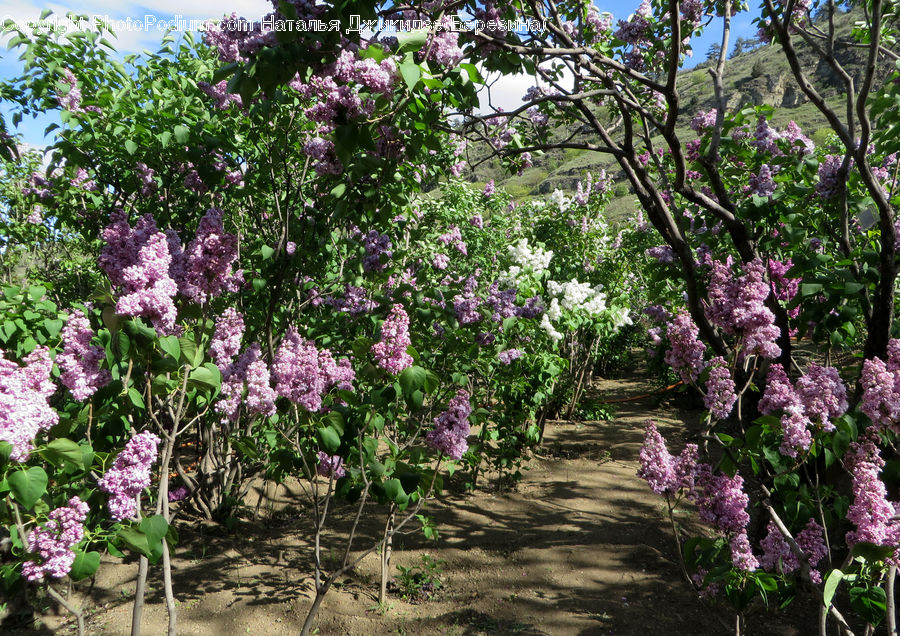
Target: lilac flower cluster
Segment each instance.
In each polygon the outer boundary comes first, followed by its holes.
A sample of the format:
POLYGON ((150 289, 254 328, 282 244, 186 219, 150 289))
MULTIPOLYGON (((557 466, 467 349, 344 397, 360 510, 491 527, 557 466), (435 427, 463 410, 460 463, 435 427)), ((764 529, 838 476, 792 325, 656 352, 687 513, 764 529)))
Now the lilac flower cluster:
POLYGON ((351 390, 355 375, 348 358, 335 361, 330 350, 326 349, 318 350, 313 342, 304 340, 292 326, 286 332, 277 351, 272 365, 277 394, 301 406, 309 412, 317 412, 321 410, 324 395, 334 387, 351 390))
POLYGON ((897 368, 896 351, 898 344, 897 340, 891 339, 888 350, 890 356, 887 364, 878 358, 869 359, 864 361, 860 382, 863 389, 863 394, 860 409, 877 426, 890 429, 896 432, 900 431, 900 369, 897 368))
POLYGON ((696 444, 687 444, 677 458, 671 455, 666 448, 665 440, 659 432, 652 421, 648 421, 645 428, 644 441, 639 454, 641 466, 638 472, 638 476, 646 480, 653 491, 658 494, 673 494, 681 489, 691 490, 694 485, 694 476, 697 465, 698 448, 696 444))
POLYGON ((220 369, 229 365, 234 357, 238 354, 245 327, 242 314, 232 307, 227 307, 216 321, 216 328, 209 346, 209 352, 214 362, 220 369))
POLYGON ((189 244, 183 254, 172 254, 175 261, 173 268, 178 274, 177 279, 180 293, 192 301, 203 304, 212 298, 221 295, 223 291, 236 292, 243 283, 243 270, 232 271, 238 257, 238 239, 236 235, 225 232, 222 218, 223 212, 217 208, 210 208, 200 221, 195 238, 189 244))
POLYGON ((448 67, 456 66, 464 55, 458 44, 458 32, 452 28, 452 22, 450 16, 444 16, 440 23, 440 27, 423 47, 423 51, 428 51, 428 59, 434 61, 440 65, 448 67))
POLYGON ((671 247, 667 245, 660 245, 645 250, 645 255, 656 260, 659 264, 673 263, 675 260, 675 254, 671 247))
MULTIPOLYGON (((843 161, 843 157, 836 155, 828 155, 818 168, 818 182, 815 187, 816 192, 822 199, 829 199, 837 195, 846 186, 847 173, 841 174, 841 168, 843 161)), ((848 172, 853 163, 852 159, 848 165, 848 172)))
MULTIPOLYGON (((712 128, 715 124, 718 112, 717 109, 712 109, 708 111, 699 111, 691 120, 689 125, 693 130, 699 134, 703 134, 704 131, 712 128)), ((682 4, 682 11, 686 13, 687 9, 686 6, 682 4)), ((701 4, 699 1, 697 4, 701 4)))
POLYGON ((491 197, 495 194, 496 190, 493 178, 486 183, 483 191, 483 195, 487 198, 491 197))
POLYGON ((853 501, 847 513, 847 519, 855 525, 856 529, 847 533, 846 538, 849 547, 861 542, 869 542, 877 545, 897 547, 900 542, 900 521, 893 519, 899 507, 887 500, 887 489, 878 476, 885 464, 875 443, 870 439, 865 439, 858 443, 852 443, 844 460, 845 467, 852 476, 853 501))
POLYGON ((381 340, 373 345, 371 350, 378 366, 392 374, 397 374, 413 364, 412 356, 407 353, 407 349, 411 344, 409 333, 409 319, 402 305, 395 303, 391 312, 382 325, 381 332, 381 340))
POLYGON ((713 261, 708 293, 709 303, 707 309, 707 315, 712 323, 722 328, 726 333, 741 336, 743 340, 742 355, 756 355, 766 358, 776 358, 780 353, 780 348, 775 342, 780 333, 774 322, 775 316, 764 304, 770 292, 770 284, 764 279, 765 267, 759 258, 743 265, 744 274, 738 278, 733 275, 728 264, 713 261))
POLYGON ((364 240, 365 250, 365 255, 363 259, 363 267, 365 272, 379 271, 385 269, 385 264, 380 261, 383 254, 387 260, 393 256, 391 238, 386 234, 382 234, 373 229, 369 231, 364 240))
POLYGON ((82 94, 76 78, 70 69, 66 68, 64 71, 64 77, 62 81, 64 85, 68 86, 68 90, 65 94, 58 92, 56 98, 59 106, 71 112, 82 112, 81 105, 82 94))
POLYGON ((63 352, 58 355, 56 361, 61 370, 60 382, 69 389, 76 400, 84 400, 94 394, 97 390, 110 382, 111 378, 109 371, 100 369, 100 364, 105 358, 104 348, 90 344, 93 333, 87 316, 80 312, 69 312, 66 325, 62 332, 63 352))
MULTIPOLYGON (((769 259, 768 264, 769 277, 772 284, 772 290, 778 300, 784 303, 790 303, 798 292, 801 279, 788 277, 787 273, 793 266, 792 258, 788 258, 783 261, 769 259)), ((800 307, 798 306, 788 311, 788 315, 792 318, 796 318, 799 315, 800 307)))
POLYGON ((150 470, 158 455, 158 446, 161 440, 153 432, 145 431, 130 439, 123 450, 118 454, 113 465, 98 481, 99 489, 111 495, 108 504, 111 517, 115 522, 135 517, 137 511, 136 496, 151 485, 150 470))
POLYGON ((758 406, 761 413, 770 414, 779 410, 784 411, 781 420, 783 432, 783 442, 780 448, 781 453, 790 457, 796 457, 798 450, 807 450, 812 442, 811 426, 815 425, 827 432, 834 430, 834 426, 829 419, 838 417, 845 413, 848 407, 846 388, 836 369, 812 364, 805 375, 798 379, 796 387, 792 386, 782 365, 773 363, 769 371, 766 388, 758 406))
POLYGON ((751 549, 747 535, 746 527, 750 519, 746 509, 750 498, 742 491, 743 481, 740 476, 714 475, 709 465, 697 462, 698 448, 694 444, 687 445, 678 458, 674 458, 666 449, 665 440, 650 421, 645 429, 644 441, 640 453, 641 467, 637 474, 646 480, 653 491, 659 494, 672 494, 681 489, 686 490, 689 498, 696 502, 701 520, 711 525, 724 536, 728 537, 734 566, 747 571, 756 569, 759 564, 751 549))
POLYGON ((155 171, 142 162, 138 162, 135 167, 136 169, 137 175, 141 183, 141 194, 144 196, 148 196, 156 190, 157 186, 154 176, 155 176, 155 171))
POLYGON ((498 358, 500 362, 506 365, 510 365, 513 361, 523 356, 524 355, 523 351, 515 348, 511 348, 500 352, 498 355, 498 358))
POLYGON ((355 316, 357 316, 371 312, 378 307, 376 302, 367 297, 367 290, 363 287, 346 284, 343 297, 330 297, 326 302, 337 310, 355 316))
POLYGON ((706 365, 703 358, 706 347, 697 337, 699 330, 688 313, 680 310, 667 324, 667 335, 671 348, 665 355, 665 362, 671 366, 680 376, 685 383, 695 382, 706 365))
POLYGON ((426 434, 426 440, 429 446, 455 460, 459 460, 468 448, 467 439, 470 429, 468 418, 471 412, 470 397, 467 391, 460 389, 455 397, 451 399, 447 409, 434 419, 435 428, 426 434))
POLYGON ((396 61, 390 56, 379 62, 372 58, 357 59, 357 54, 348 49, 344 49, 334 65, 334 77, 345 83, 355 82, 364 86, 374 93, 389 95, 396 83, 398 75, 396 61))
MULTIPOLYGON (((764 569, 784 575, 790 574, 800 569, 801 563, 782 534, 773 523, 769 522, 767 529, 769 534, 759 543, 764 552, 760 558, 760 564, 764 569)), ((795 538, 798 545, 805 553, 810 567, 810 578, 815 583, 821 583, 821 574, 815 567, 827 554, 827 550, 824 540, 824 530, 815 520, 810 519, 804 530, 800 531, 795 538)))
POLYGON ((704 404, 714 417, 718 419, 725 419, 730 413, 737 398, 734 381, 723 357, 717 356, 710 361, 710 371, 706 385, 706 393, 704 397, 704 404))
POLYGON ((169 271, 172 260, 169 237, 157 229, 155 221, 151 215, 145 215, 138 220, 134 228, 130 227, 127 214, 119 209, 111 214, 110 223, 101 234, 106 243, 101 252, 99 263, 113 285, 119 289, 119 299, 116 306, 116 312, 121 315, 147 317, 159 333, 170 333, 174 328, 177 313, 173 300, 178 288, 169 271))
POLYGON ((229 93, 227 86, 227 80, 223 80, 214 85, 203 81, 197 82, 197 86, 201 91, 214 100, 216 108, 222 110, 228 109, 231 105, 235 105, 239 108, 243 107, 241 95, 229 93))
POLYGON ((253 343, 236 361, 221 369, 222 374, 221 393, 223 397, 216 405, 216 410, 224 415, 225 421, 236 422, 241 404, 246 406, 248 413, 269 416, 274 415, 276 411, 275 402, 277 395, 270 385, 270 375, 268 367, 262 357, 261 348, 258 343, 253 343))
POLYGON ((63 577, 70 572, 76 556, 71 548, 81 542, 84 536, 83 524, 89 511, 89 505, 76 496, 71 498, 66 506, 55 509, 48 514, 49 520, 42 526, 31 531, 28 536, 27 543, 28 551, 38 556, 22 564, 22 573, 26 580, 33 582, 42 581, 46 575, 58 579, 63 577))
POLYGON ((772 168, 767 164, 762 164, 758 174, 751 173, 748 183, 747 190, 752 194, 762 197, 770 197, 775 193, 776 185, 772 178, 773 172, 772 168))
POLYGON ((445 245, 449 245, 452 244, 458 251, 464 255, 467 255, 467 247, 465 243, 462 239, 460 228, 455 225, 451 225, 448 231, 438 236, 437 241, 445 245))
POLYGON ((57 412, 48 404, 48 400, 56 390, 50 378, 53 364, 47 347, 38 347, 24 359, 22 367, 0 355, 0 441, 5 441, 12 445, 10 459, 17 462, 27 461, 34 446, 34 438, 42 431, 47 431, 57 424, 59 420, 57 412))
POLYGON ((329 455, 323 451, 319 451, 317 456, 318 460, 317 467, 317 474, 324 477, 333 477, 335 480, 344 477, 346 473, 343 464, 343 458, 337 455, 329 455))

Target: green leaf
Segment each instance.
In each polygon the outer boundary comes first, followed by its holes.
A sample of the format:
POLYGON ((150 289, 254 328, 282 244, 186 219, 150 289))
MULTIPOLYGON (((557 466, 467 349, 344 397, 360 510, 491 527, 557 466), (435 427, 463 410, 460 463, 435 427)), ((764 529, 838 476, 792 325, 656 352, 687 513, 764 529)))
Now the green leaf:
POLYGON ((421 77, 421 67, 413 62, 405 62, 400 64, 399 68, 401 75, 410 91, 412 91, 421 77))
POLYGON ((100 553, 95 551, 85 552, 75 549, 76 556, 71 569, 69 573, 69 577, 76 581, 90 577, 96 572, 99 566, 101 557, 100 553))
POLYGON ((127 152, 132 155, 136 153, 138 149, 138 144, 132 140, 129 139, 124 141, 124 146, 127 152))
POLYGON ((397 477, 384 483, 385 492, 388 499, 394 502, 399 506, 405 506, 408 502, 409 498, 403 489, 401 481, 397 477))
POLYGON ((45 447, 39 451, 39 454, 52 464, 58 466, 67 461, 78 466, 83 467, 84 453, 82 447, 72 440, 64 438, 60 438, 52 441, 45 447))
POLYGON ((30 510, 34 505, 43 495, 47 491, 48 477, 43 468, 34 466, 27 469, 16 471, 9 475, 7 480, 11 491, 14 497, 26 510, 30 510))
POLYGON ((46 318, 43 322, 43 326, 47 333, 51 338, 54 338, 60 333, 64 323, 63 324, 63 320, 46 318))
POLYGON ((159 338, 159 344, 163 351, 176 360, 179 360, 181 353, 179 338, 173 335, 170 335, 159 338))
POLYGON ((341 441, 338 432, 331 426, 319 428, 317 432, 321 443, 324 449, 330 454, 334 454, 340 446, 341 441))
POLYGON ((397 34, 398 44, 398 53, 411 52, 418 51, 423 48, 427 40, 428 34, 428 30, 422 29, 411 31, 401 32, 397 34))
POLYGON ((139 391, 134 387, 128 388, 128 396, 132 404, 136 407, 141 409, 145 408, 145 404, 143 399, 139 391))
POLYGON ((878 545, 873 543, 863 542, 859 542, 854 545, 851 554, 854 557, 861 557, 871 563, 882 561, 890 557, 894 552, 893 548, 878 545))
POLYGON ((425 369, 419 366, 414 365, 403 370, 398 379, 404 394, 409 396, 416 390, 422 388, 425 384, 427 378, 427 374, 425 369))
POLYGON ((117 536, 127 547, 149 558, 151 554, 150 546, 146 534, 139 529, 131 526, 127 526, 119 529, 117 536))
POLYGON ((181 125, 176 125, 173 130, 175 138, 177 142, 182 144, 187 142, 189 137, 190 130, 187 126, 181 125))
POLYGON ((202 360, 202 352, 194 341, 186 337, 182 337, 178 339, 183 361, 188 364, 194 367, 199 367, 200 363, 202 360))
POLYGON ((267 245, 264 245, 260 248, 260 252, 263 260, 267 260, 271 258, 275 252, 274 248, 267 245))
POLYGON ((823 596, 823 601, 826 608, 830 607, 837 589, 844 577, 843 572, 839 569, 833 569, 828 575, 825 581, 823 596))
POLYGON ((884 589, 880 587, 851 587, 849 591, 850 601, 850 606, 868 623, 877 626, 884 617, 886 609, 886 594, 884 589))
POLYGON ((208 362, 201 367, 196 368, 191 371, 189 378, 191 382, 218 390, 221 385, 221 374, 217 367, 213 364, 208 362))

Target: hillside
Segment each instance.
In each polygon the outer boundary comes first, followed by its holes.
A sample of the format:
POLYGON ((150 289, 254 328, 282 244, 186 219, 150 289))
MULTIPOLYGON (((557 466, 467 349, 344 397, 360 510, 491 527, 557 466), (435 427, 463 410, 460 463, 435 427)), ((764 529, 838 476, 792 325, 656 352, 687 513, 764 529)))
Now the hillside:
MULTIPOLYGON (((748 106, 767 105, 776 107, 772 120, 775 126, 782 127, 793 120, 816 142, 822 142, 829 131, 818 110, 807 100, 794 79, 786 60, 777 47, 759 46, 731 55, 726 64, 725 88, 728 110, 732 112, 748 106)), ((482 163, 470 178, 474 182, 485 182, 490 179, 517 198, 526 198, 548 193, 557 188, 571 193, 586 172, 603 169, 617 177, 616 194, 609 207, 610 218, 616 218, 634 208, 633 198, 615 161, 609 156, 587 151, 568 149, 550 151, 533 159, 533 166, 519 175, 504 174, 497 161, 482 163)), ((692 113, 716 107, 708 63, 680 72, 679 83, 683 113, 677 133, 685 141, 694 138, 695 133, 687 127, 692 113)), ((864 60, 864 49, 849 46, 853 24, 862 17, 859 11, 835 15, 835 28, 837 35, 836 56, 855 79, 861 76, 864 60)), ((841 83, 826 63, 807 46, 801 44, 798 49, 806 71, 816 82, 829 102, 837 103, 840 98, 841 83)), ((475 148, 472 153, 477 157, 484 157, 488 151, 484 148, 475 148)), ((554 134, 561 138, 567 131, 558 129, 554 134)), ((882 65, 883 75, 891 69, 882 65)))

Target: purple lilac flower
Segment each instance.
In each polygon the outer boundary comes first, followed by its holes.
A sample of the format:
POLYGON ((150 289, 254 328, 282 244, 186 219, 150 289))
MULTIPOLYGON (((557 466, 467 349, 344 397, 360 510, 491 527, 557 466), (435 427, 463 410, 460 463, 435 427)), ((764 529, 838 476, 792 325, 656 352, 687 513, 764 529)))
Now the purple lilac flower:
POLYGON ((847 513, 847 519, 855 525, 856 529, 847 533, 846 538, 849 547, 861 542, 868 542, 878 545, 896 547, 900 541, 900 522, 894 519, 896 505, 888 501, 886 487, 878 476, 884 466, 884 462, 876 445, 870 438, 859 443, 852 443, 844 460, 845 467, 852 476, 853 501, 847 513))
POLYGON ((518 349, 513 348, 502 351, 498 354, 498 358, 500 362, 506 365, 511 364, 515 360, 523 356, 524 355, 522 351, 518 349))
POLYGON ((174 489, 170 490, 167 496, 169 502, 177 502, 182 501, 188 498, 191 494, 191 490, 184 485, 180 485, 174 489))
POLYGON ((706 385, 706 394, 704 398, 704 404, 717 419, 725 419, 730 413, 737 398, 735 391, 735 385, 730 372, 723 357, 717 356, 710 361, 710 371, 706 385))
POLYGON ((24 359, 22 367, 6 358, 2 351, 0 357, 0 441, 5 441, 12 445, 10 460, 18 462, 27 461, 34 446, 34 438, 42 431, 47 431, 57 424, 59 420, 57 412, 48 404, 48 400, 56 390, 50 378, 53 364, 47 347, 38 347, 24 359))
POLYGON ((440 24, 438 29, 426 44, 423 50, 428 52, 428 59, 432 60, 442 66, 451 67, 455 66, 464 56, 463 52, 458 45, 458 34, 452 27, 452 22, 448 16, 444 16, 440 24))
POLYGON ((772 178, 773 171, 768 164, 762 164, 758 174, 751 173, 748 184, 749 192, 761 197, 769 197, 773 195, 777 186, 772 178))
POLYGON ((706 347, 697 337, 699 330, 687 312, 679 311, 676 315, 667 325, 667 335, 671 348, 665 355, 665 362, 671 366, 681 377, 684 382, 689 383, 695 381, 706 366, 703 357, 706 347))
POLYGON ((900 430, 900 374, 896 371, 889 371, 887 365, 877 357, 864 361, 860 382, 863 388, 863 395, 860 409, 876 425, 885 428, 890 428, 895 431, 900 430))
POLYGON ((64 71, 64 76, 62 83, 68 86, 68 91, 64 94, 57 92, 57 103, 63 108, 71 112, 83 112, 80 106, 81 102, 82 94, 76 78, 70 69, 66 68, 64 71))
POLYGON ((243 271, 232 272, 238 257, 238 239, 236 235, 225 232, 222 218, 223 212, 217 208, 211 208, 200 221, 195 239, 188 246, 184 252, 182 274, 178 280, 180 293, 195 302, 202 304, 226 291, 236 292, 243 282, 243 271))
POLYGON ((693 488, 697 464, 698 448, 696 444, 688 444, 677 458, 673 457, 668 451, 664 439, 652 421, 648 421, 645 430, 644 441, 639 454, 641 465, 637 475, 647 481, 652 490, 658 494, 673 493, 683 488, 689 490, 693 488))
POLYGON ((139 316, 148 318, 160 334, 173 332, 177 312, 173 300, 178 288, 169 271, 173 259, 170 251, 171 237, 157 230, 155 221, 151 215, 143 215, 131 229, 126 212, 119 210, 111 214, 110 223, 101 234, 106 243, 101 252, 99 264, 120 293, 115 312, 124 316, 139 316))
POLYGON ((783 410, 794 404, 799 404, 799 398, 789 380, 783 366, 779 363, 775 363, 770 366, 766 382, 766 388, 758 406, 760 412, 767 415, 779 410, 783 410))
POLYGON ((672 263, 675 261, 675 254, 671 247, 667 245, 659 245, 645 250, 645 255, 656 260, 659 264, 672 263))
POLYGON ((467 439, 470 428, 468 418, 471 412, 470 397, 467 391, 460 389, 455 397, 451 399, 447 409, 434 419, 435 428, 426 434, 426 441, 429 446, 455 460, 459 460, 468 448, 467 439))
POLYGON ((118 454, 113 465, 98 481, 99 489, 111 495, 108 504, 111 517, 115 522, 135 517, 137 509, 136 504, 136 496, 151 485, 150 470, 158 455, 158 446, 161 440, 153 432, 145 431, 130 439, 123 450, 118 454))
POLYGON ((217 319, 215 331, 209 346, 209 352, 215 364, 221 369, 230 364, 234 357, 238 354, 245 327, 242 314, 232 307, 228 307, 217 319))
POLYGON ((838 418, 848 410, 847 391, 836 368, 826 367, 811 363, 805 375, 798 379, 796 386, 796 391, 807 417, 820 426, 827 432, 834 430, 834 425, 830 423, 829 418, 838 418))
POLYGON ((293 327, 289 326, 275 355, 272 367, 276 383, 275 392, 301 406, 309 412, 317 412, 321 411, 324 395, 335 386, 350 389, 355 376, 348 360, 336 362, 328 349, 318 350, 313 342, 304 340, 293 327))
MULTIPOLYGON (((699 134, 703 134, 704 130, 714 127, 717 116, 717 109, 710 109, 712 110, 698 112, 691 120, 689 125, 693 130, 699 134)), ((686 5, 682 5, 682 11, 685 12, 687 11, 686 5)), ((701 4, 698 0, 697 5, 701 4)))
POLYGON ((323 451, 319 451, 317 457, 318 457, 317 472, 320 476, 327 477, 332 477, 335 479, 339 479, 345 476, 346 472, 343 466, 343 458, 337 455, 329 455, 323 451))
POLYGON ((734 567, 744 571, 752 571, 758 568, 760 564, 756 557, 753 555, 746 531, 732 535, 729 543, 732 553, 732 563, 734 567))
POLYGON ((434 268, 442 271, 446 269, 449 263, 449 257, 445 254, 439 252, 432 260, 432 264, 434 268))
POLYGON ((261 347, 258 343, 254 343, 233 362, 222 370, 221 393, 223 397, 216 405, 216 410, 225 416, 225 421, 237 421, 240 406, 244 404, 249 414, 274 415, 276 411, 275 402, 277 395, 270 385, 270 373, 268 367, 262 357, 261 347))
POLYGON ((43 526, 34 529, 29 533, 27 541, 28 551, 37 556, 23 564, 22 573, 26 580, 33 582, 42 581, 45 575, 58 579, 63 577, 69 573, 76 557, 71 548, 81 542, 84 536, 83 524, 89 511, 88 505, 76 496, 71 498, 66 506, 55 509, 48 514, 49 520, 43 526))
POLYGON ((392 256, 392 244, 387 234, 381 234, 376 230, 372 230, 365 236, 365 255, 363 259, 363 267, 365 272, 378 271, 385 269, 385 264, 380 261, 383 254, 389 260, 392 256))
POLYGON ((493 178, 486 183, 483 191, 483 195, 488 198, 492 197, 496 191, 496 190, 493 178))
POLYGON ((810 422, 799 405, 792 405, 787 407, 781 421, 783 440, 779 450, 782 454, 788 457, 796 457, 799 451, 807 451, 812 443, 812 435, 810 431, 810 422))
MULTIPOLYGON (((843 157, 836 155, 828 155, 823 163, 818 166, 818 182, 815 187, 817 194, 824 199, 830 199, 840 192, 845 185, 846 179, 846 174, 840 175, 840 169, 843 163, 843 157)), ((847 169, 852 166, 852 159, 847 169)))
POLYGON ((729 477, 723 474, 714 475, 710 466, 699 463, 695 477, 695 483, 698 488, 697 503, 700 519, 711 525, 722 533, 743 533, 750 519, 746 509, 750 499, 742 490, 743 482, 742 476, 729 477))
POLYGON ((391 312, 383 324, 381 330, 381 340, 372 346, 372 352, 378 366, 392 374, 397 374, 413 364, 412 356, 407 353, 407 349, 411 344, 409 333, 409 319, 402 305, 395 303, 391 312))
POLYGON ((484 224, 483 219, 480 214, 476 213, 470 220, 470 225, 479 229, 483 229, 484 224))
POLYGON ((100 364, 105 358, 104 348, 90 344, 93 333, 88 319, 83 312, 69 312, 66 325, 62 332, 63 352, 57 356, 56 361, 61 371, 60 382, 69 389, 76 400, 85 400, 111 381, 109 370, 100 369, 100 364))
POLYGON ((738 278, 733 275, 728 264, 713 261, 708 293, 707 314, 711 322, 730 334, 744 336, 742 355, 756 355, 766 358, 776 358, 780 353, 780 348, 775 341, 781 333, 774 324, 775 316, 764 304, 770 290, 770 284, 764 280, 765 268, 759 258, 743 265, 744 274, 738 278))

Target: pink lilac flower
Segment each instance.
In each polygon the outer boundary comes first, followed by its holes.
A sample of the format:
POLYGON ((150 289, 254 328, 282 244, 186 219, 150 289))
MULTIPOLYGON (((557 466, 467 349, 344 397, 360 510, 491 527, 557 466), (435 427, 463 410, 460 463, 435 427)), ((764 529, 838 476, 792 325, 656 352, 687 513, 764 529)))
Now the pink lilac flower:
POLYGON ((47 347, 38 347, 24 359, 22 367, 6 358, 4 353, 0 351, 0 417, 0 441, 5 441, 12 445, 10 460, 18 462, 27 461, 34 446, 34 439, 40 432, 49 430, 59 422, 58 413, 48 404, 48 400, 56 390, 50 378, 53 364, 47 347))
POLYGON ((464 55, 462 50, 458 45, 458 34, 452 27, 452 21, 448 16, 444 16, 439 25, 439 29, 431 36, 423 49, 428 52, 428 58, 443 66, 450 67, 456 66, 464 55))
POLYGON ((758 406, 760 412, 767 415, 779 410, 783 410, 792 405, 799 404, 799 398, 789 380, 783 366, 779 362, 770 366, 766 382, 766 388, 758 406))
POLYGON ((521 350, 513 348, 502 351, 498 354, 498 358, 500 362, 506 365, 510 364, 515 360, 522 357, 523 353, 521 350))
MULTIPOLYGON (((787 277, 787 273, 793 266, 792 259, 788 258, 783 261, 769 259, 768 264, 768 269, 774 295, 780 301, 784 303, 790 303, 796 295, 799 290, 801 279, 797 278, 787 277)), ((787 311, 790 318, 796 318, 800 312, 800 305, 787 311)))
POLYGON ((209 352, 215 364, 221 369, 225 368, 239 352, 241 340, 243 336, 245 327, 242 314, 232 307, 227 307, 216 321, 216 326, 214 334, 209 346, 209 352))
POLYGON ((211 208, 200 221, 195 238, 184 251, 182 275, 178 279, 180 293, 195 302, 203 304, 227 291, 235 293, 243 282, 243 271, 233 272, 233 267, 238 257, 238 240, 236 235, 225 232, 222 218, 223 212, 217 208, 211 208))
POLYGON ((470 224, 474 227, 479 229, 483 229, 484 224, 482 218, 480 214, 475 214, 470 220, 470 224))
POLYGON ((151 215, 143 215, 131 229, 126 212, 119 210, 110 215, 110 224, 101 232, 106 244, 101 251, 99 265, 120 293, 115 312, 124 316, 138 316, 148 318, 159 333, 170 333, 174 329, 177 312, 173 300, 178 288, 169 271, 172 260, 170 249, 171 237, 157 230, 155 221, 151 215))
POLYGON ((483 195, 488 198, 493 196, 496 191, 494 182, 493 178, 486 183, 483 191, 483 195))
POLYGON ((455 397, 451 399, 447 409, 434 419, 435 428, 426 434, 426 441, 429 446, 455 460, 459 460, 468 448, 467 439, 470 429, 468 418, 471 412, 470 397, 467 391, 460 389, 455 397))
POLYGON ((844 460, 844 465, 852 477, 853 502, 847 513, 847 519, 857 527, 847 533, 846 538, 849 547, 861 542, 873 543, 877 545, 896 547, 900 542, 900 522, 894 519, 896 506, 887 500, 887 493, 885 485, 878 476, 885 464, 875 443, 870 438, 858 443, 852 443, 844 460))
POLYGON ((791 574, 800 568, 799 560, 792 551, 788 543, 772 521, 767 525, 768 535, 759 543, 764 552, 760 558, 760 563, 764 569, 782 574, 791 574))
POLYGON ((33 582, 42 581, 45 576, 58 579, 63 577, 69 573, 76 557, 71 548, 81 542, 84 537, 83 525, 89 511, 88 505, 76 496, 71 498, 66 506, 57 508, 50 512, 48 522, 30 532, 27 541, 28 551, 36 556, 23 564, 22 573, 26 580, 33 582))
POLYGON ((773 195, 776 188, 776 184, 772 178, 773 172, 768 164, 762 164, 758 174, 751 173, 748 184, 749 192, 761 197, 769 197, 773 195))
POLYGON ((750 519, 746 509, 750 499, 742 490, 743 480, 739 474, 732 477, 722 474, 714 475, 710 466, 699 463, 695 477, 695 484, 698 489, 696 500, 701 520, 711 525, 722 533, 743 533, 750 519))
POLYGON ((864 361, 860 380, 863 390, 863 395, 860 409, 875 424, 884 428, 890 428, 895 431, 900 430, 900 374, 896 371, 889 371, 887 365, 877 357, 864 361))
POLYGON ((276 385, 275 390, 279 396, 284 397, 301 406, 309 412, 321 411, 324 395, 335 386, 342 389, 351 389, 355 375, 348 359, 336 362, 328 349, 318 350, 313 342, 304 340, 293 327, 289 327, 285 334, 275 355, 272 367, 276 385))
MULTIPOLYGON (((689 125, 693 130, 699 134, 703 134, 708 129, 712 128, 715 124, 717 116, 717 109, 712 109, 709 111, 700 111, 692 118, 689 125)), ((682 9, 685 13, 687 10, 685 5, 682 5, 682 9)), ((697 5, 701 4, 698 0, 697 5)))
POLYGON ((62 83, 68 86, 68 91, 64 94, 57 92, 57 103, 63 108, 71 112, 82 112, 81 105, 82 94, 76 78, 70 69, 66 68, 64 71, 64 76, 62 83))
POLYGON ((449 263, 449 257, 445 254, 440 253, 436 255, 432 260, 432 264, 435 269, 441 270, 445 270, 449 263))
POLYGON ((659 264, 672 263, 675 261, 675 254, 671 247, 667 245, 661 245, 645 250, 645 255, 656 260, 659 264))
POLYGON ((807 451, 812 443, 812 435, 809 429, 811 423, 804 413, 803 409, 798 405, 792 405, 787 407, 781 421, 783 440, 779 450, 782 454, 788 457, 796 457, 799 451, 807 451))
POLYGON ((397 374, 413 364, 412 356, 406 352, 411 343, 409 335, 409 319, 402 305, 395 303, 391 312, 383 324, 381 330, 381 340, 372 346, 372 350, 377 366, 392 374, 397 374))
POLYGON ((706 386, 706 394, 704 398, 704 404, 717 419, 725 419, 730 413, 737 398, 734 381, 723 357, 717 356, 710 361, 710 370, 706 386))
POLYGON ((143 196, 147 196, 156 190, 157 186, 154 176, 155 176, 155 171, 142 162, 137 162, 136 167, 137 175, 141 183, 141 193, 143 196))
POLYGON ((823 367, 814 363, 809 366, 805 375, 798 379, 796 386, 796 391, 807 417, 820 426, 827 432, 834 430, 834 426, 828 419, 840 417, 848 410, 847 391, 836 368, 830 367, 823 367))
POLYGON ((733 534, 729 542, 732 554, 732 563, 734 567, 744 571, 752 571, 758 568, 760 564, 756 557, 753 555, 746 531, 733 534))
MULTIPOLYGON (((843 157, 836 155, 828 155, 823 163, 818 166, 818 182, 815 187, 817 194, 824 199, 830 199, 840 192, 845 187, 846 181, 846 174, 841 175, 840 170, 843 163, 843 157)), ((852 166, 852 159, 847 169, 852 166)))
POLYGON ((135 517, 137 509, 136 504, 136 496, 151 485, 150 470, 158 455, 158 446, 161 440, 153 432, 145 431, 130 439, 123 450, 118 454, 113 465, 98 481, 99 489, 111 495, 108 504, 111 517, 115 522, 135 517))
POLYGON ((641 466, 637 475, 646 480, 653 491, 658 494, 673 493, 683 488, 689 490, 693 489, 695 472, 697 467, 698 448, 696 444, 688 444, 677 458, 673 457, 668 451, 664 439, 652 421, 648 421, 645 430, 644 440, 639 456, 641 466))
POLYGON ((684 382, 689 383, 695 381, 706 366, 703 357, 706 347, 697 337, 699 330, 687 312, 679 311, 676 315, 667 325, 667 335, 671 348, 665 355, 665 362, 671 366, 680 376, 684 382))
POLYGON ((337 455, 329 455, 323 451, 319 451, 317 457, 318 457, 317 472, 320 476, 327 477, 332 477, 337 480, 345 476, 346 472, 343 466, 343 458, 337 455))
POLYGON ((254 343, 233 362, 222 370, 221 394, 222 398, 216 405, 216 410, 224 415, 224 420, 233 422, 237 420, 242 403, 249 413, 270 416, 276 413, 275 402, 277 395, 270 385, 270 375, 268 367, 262 357, 261 348, 258 343, 254 343))
POLYGON ((100 388, 108 384, 112 380, 109 371, 100 369, 100 364, 106 358, 103 347, 90 345, 93 334, 88 318, 83 312, 69 312, 66 325, 62 332, 63 352, 57 356, 56 361, 61 371, 60 382, 69 389, 76 400, 84 400, 91 396, 100 388))
POLYGON ((821 583, 821 572, 815 568, 828 554, 827 546, 825 542, 824 528, 811 518, 806 527, 797 534, 796 540, 800 548, 806 553, 810 567, 810 577, 813 583, 821 583))
POLYGON ((708 293, 707 315, 712 323, 720 327, 727 333, 743 337, 742 355, 756 355, 770 359, 778 356, 781 351, 775 341, 781 333, 774 324, 775 316, 764 304, 770 292, 770 284, 765 281, 765 268, 759 258, 743 265, 744 275, 737 277, 733 275, 728 264, 713 260, 708 293))

